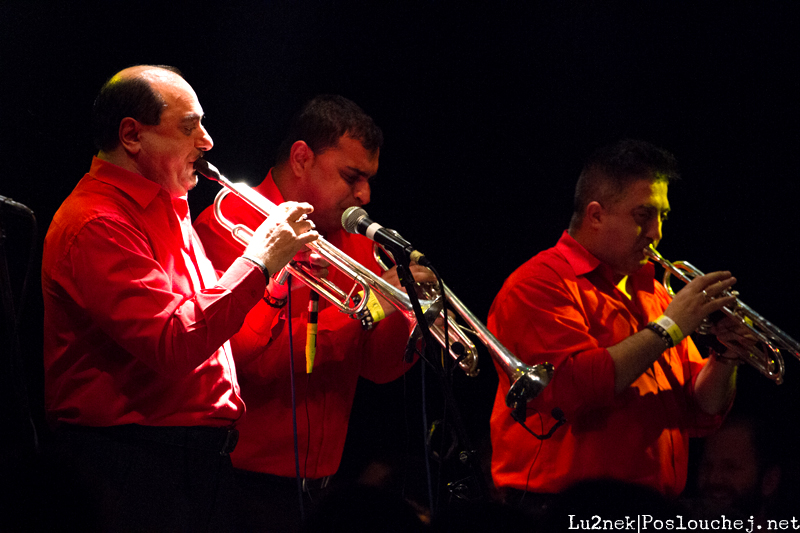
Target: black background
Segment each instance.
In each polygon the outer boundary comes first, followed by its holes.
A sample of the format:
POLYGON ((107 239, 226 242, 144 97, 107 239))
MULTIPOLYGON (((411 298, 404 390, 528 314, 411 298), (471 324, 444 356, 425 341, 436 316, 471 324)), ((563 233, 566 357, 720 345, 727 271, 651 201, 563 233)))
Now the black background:
MULTIPOLYGON (((88 169, 93 152, 89 128, 92 101, 103 81, 118 70, 139 63, 170 64, 180 68, 199 96, 215 146, 208 158, 231 179, 258 183, 267 172, 291 115, 308 99, 319 93, 338 93, 355 101, 381 125, 386 139, 368 210, 373 219, 399 231, 429 256, 452 289, 482 320, 507 275, 533 254, 554 244, 569 220, 573 187, 583 161, 596 147, 625 137, 646 139, 675 153, 684 178, 669 190, 672 209, 660 250, 669 260, 687 259, 705 271, 729 269, 737 276, 743 300, 796 338, 800 338, 797 308, 800 291, 796 275, 798 212, 798 9, 793 2, 495 2, 480 4, 434 1, 376 2, 305 2, 3 2, 0 6, 0 156, 0 193, 32 208, 38 217, 41 240, 55 210, 88 169)), ((741 371, 739 401, 751 403, 787 430, 796 418, 800 364, 787 356, 786 384, 776 387, 747 367, 741 371)), ((457 394, 474 440, 483 443, 496 377, 486 361, 482 376, 473 381, 457 378, 457 394)), ((41 357, 41 307, 36 265, 20 331, 37 399, 36 367, 41 357)), ((366 433, 387 403, 404 403, 403 389, 361 391, 352 424, 366 433)), ((189 196, 194 215, 212 203, 218 186, 204 180, 189 196)), ((12 269, 23 270, 25 251, 11 256, 12 269)))

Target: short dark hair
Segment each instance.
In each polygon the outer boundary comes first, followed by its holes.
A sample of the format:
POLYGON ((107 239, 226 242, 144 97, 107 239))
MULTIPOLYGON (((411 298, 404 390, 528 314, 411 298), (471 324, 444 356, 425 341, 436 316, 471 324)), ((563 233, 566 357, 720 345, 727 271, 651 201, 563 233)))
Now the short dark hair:
POLYGON ((626 139, 599 149, 592 154, 584 166, 576 185, 573 216, 570 226, 575 229, 581 222, 588 204, 595 200, 607 208, 621 199, 631 184, 642 179, 670 182, 679 178, 676 160, 672 154, 645 141, 626 139))
MULTIPOLYGON (((94 102, 92 123, 94 144, 98 150, 105 151, 114 150, 119 144, 119 126, 122 118, 131 117, 146 125, 158 125, 165 105, 164 99, 151 85, 146 79, 139 76, 123 77, 114 75, 105 82, 94 102)), ((181 72, 177 68, 164 65, 154 65, 153 68, 158 68, 170 71, 182 77, 181 72)))
POLYGON ((276 164, 281 164, 289 159, 291 148, 294 143, 303 140, 315 154, 320 154, 329 148, 337 146, 340 138, 346 134, 362 143, 365 149, 373 153, 383 145, 383 135, 381 130, 374 122, 357 104, 346 98, 336 95, 319 95, 307 103, 293 119, 287 135, 281 144, 277 153, 276 164))

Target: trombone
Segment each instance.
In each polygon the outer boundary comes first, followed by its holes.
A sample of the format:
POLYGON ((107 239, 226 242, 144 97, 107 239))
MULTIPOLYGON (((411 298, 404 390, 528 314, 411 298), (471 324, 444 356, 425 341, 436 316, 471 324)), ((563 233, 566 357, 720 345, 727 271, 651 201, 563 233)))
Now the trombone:
MULTIPOLYGON (((783 383, 784 363, 780 350, 785 350, 800 360, 800 344, 791 337, 739 299, 737 291, 726 290, 723 296, 737 296, 736 302, 731 306, 725 306, 720 310, 726 315, 738 319, 759 341, 752 352, 734 344, 722 343, 741 360, 751 365, 766 377, 778 384, 783 383)), ((645 254, 664 268, 663 285, 672 297, 675 293, 671 286, 671 276, 674 275, 685 284, 705 274, 687 261, 677 261, 673 263, 665 259, 651 246, 644 249, 645 254)), ((708 322, 698 329, 698 333, 708 334, 708 322)))
MULTIPOLYGON (((374 290, 393 305, 410 322, 416 322, 410 299, 406 293, 390 284, 321 237, 306 246, 354 281, 354 286, 346 292, 326 279, 316 277, 309 266, 293 261, 286 265, 286 270, 343 312, 355 318, 365 310, 370 291, 374 290), (354 297, 359 290, 364 292, 360 299, 354 297)), ((470 326, 495 360, 508 376, 511 386, 506 397, 506 404, 513 409, 533 400, 550 381, 553 371, 552 364, 542 363, 529 368, 502 345, 453 293, 447 291, 449 303, 470 326)), ((474 344, 464 333, 452 317, 445 316, 442 295, 435 295, 431 298, 421 299, 420 303, 434 337, 450 354, 468 376, 473 377, 478 373, 478 353, 474 344), (447 344, 442 326, 434 323, 439 315, 448 321, 448 340, 447 344)), ((221 210, 221 202, 231 191, 267 218, 276 205, 245 184, 230 182, 212 165, 200 157, 193 165, 198 173, 223 185, 215 199, 214 210, 216 218, 240 243, 247 245, 254 232, 244 225, 235 224, 225 217, 221 210)))

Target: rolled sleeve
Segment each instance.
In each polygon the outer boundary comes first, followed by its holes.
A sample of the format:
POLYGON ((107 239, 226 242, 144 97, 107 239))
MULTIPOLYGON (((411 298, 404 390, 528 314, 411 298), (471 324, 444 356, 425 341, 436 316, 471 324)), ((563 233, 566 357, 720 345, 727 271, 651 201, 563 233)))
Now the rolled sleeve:
POLYGON ((548 406, 558 406, 569 416, 586 408, 598 408, 609 405, 614 401, 614 366, 606 348, 600 346, 595 338, 590 335, 590 328, 579 302, 564 287, 545 279, 546 271, 521 281, 496 300, 489 317, 489 328, 496 332, 498 339, 526 364, 533 365, 550 362, 555 368, 552 380, 536 400, 530 404, 529 409, 544 409, 548 406))

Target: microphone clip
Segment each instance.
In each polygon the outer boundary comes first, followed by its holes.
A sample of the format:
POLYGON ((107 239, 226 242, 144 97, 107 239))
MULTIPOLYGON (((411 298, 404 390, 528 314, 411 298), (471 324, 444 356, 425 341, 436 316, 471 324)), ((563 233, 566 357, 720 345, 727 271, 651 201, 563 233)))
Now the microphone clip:
POLYGON ((519 401, 514 407, 511 413, 512 418, 521 425, 527 431, 532 435, 539 440, 545 440, 551 438, 555 431, 567 422, 567 420, 562 410, 557 407, 552 409, 551 415, 556 421, 556 422, 547 433, 540 435, 532 431, 525 423, 527 415, 526 410, 527 406, 525 402, 519 401))

